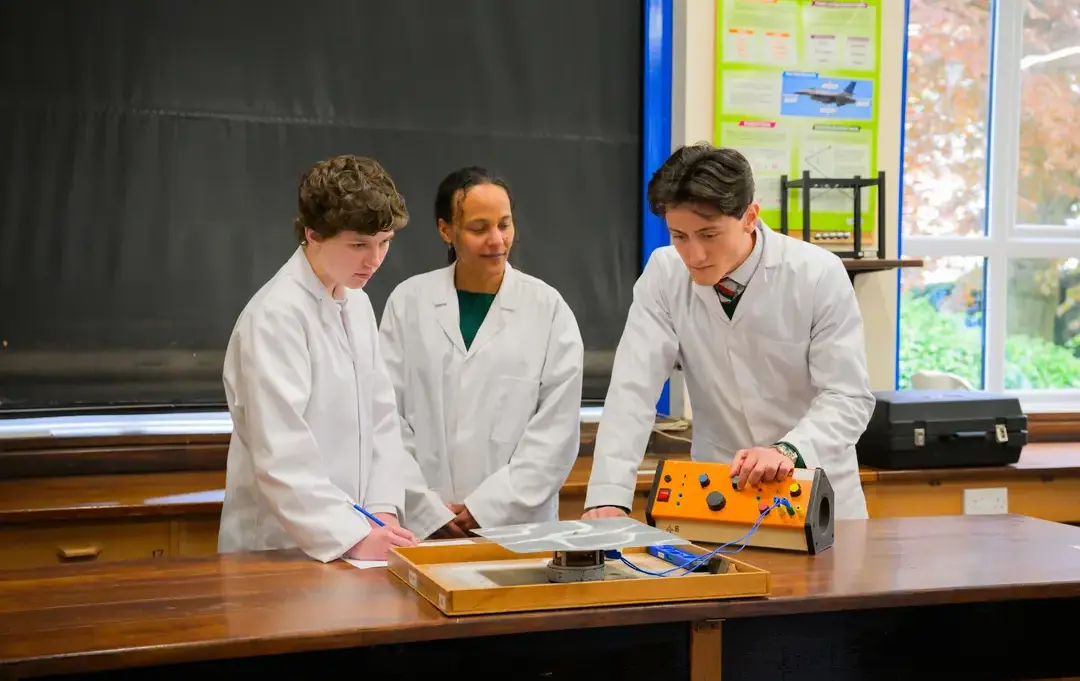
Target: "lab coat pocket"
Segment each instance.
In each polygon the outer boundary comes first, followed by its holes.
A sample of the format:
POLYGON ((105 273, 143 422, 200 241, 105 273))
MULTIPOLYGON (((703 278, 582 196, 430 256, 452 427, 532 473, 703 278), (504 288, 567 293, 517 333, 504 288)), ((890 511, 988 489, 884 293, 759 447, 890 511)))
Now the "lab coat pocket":
POLYGON ((759 392, 762 397, 775 398, 785 398, 795 393, 801 394, 807 390, 810 380, 808 359, 809 341, 801 342, 791 342, 761 339, 757 339, 750 362, 759 392))
POLYGON ((539 393, 539 384, 538 380, 504 376, 496 378, 493 396, 496 400, 494 414, 495 419, 492 426, 491 437, 492 441, 507 444, 514 444, 521 438, 529 421, 536 411, 539 393))

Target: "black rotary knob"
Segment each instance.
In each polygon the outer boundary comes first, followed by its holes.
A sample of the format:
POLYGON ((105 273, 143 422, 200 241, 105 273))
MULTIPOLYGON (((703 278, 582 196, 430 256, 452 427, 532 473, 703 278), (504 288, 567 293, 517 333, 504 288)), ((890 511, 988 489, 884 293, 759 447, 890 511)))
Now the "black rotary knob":
POLYGON ((712 491, 707 495, 706 500, 709 509, 713 511, 720 511, 726 506, 726 498, 720 491, 712 491))

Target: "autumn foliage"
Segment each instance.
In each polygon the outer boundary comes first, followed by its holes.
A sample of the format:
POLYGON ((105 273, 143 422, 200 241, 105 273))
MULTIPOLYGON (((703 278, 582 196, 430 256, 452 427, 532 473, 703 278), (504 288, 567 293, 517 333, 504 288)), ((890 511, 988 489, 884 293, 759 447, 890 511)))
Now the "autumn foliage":
MULTIPOLYGON (((992 19, 991 0, 912 0, 910 6, 905 147, 904 232, 910 234, 957 236, 984 232, 984 223, 991 72, 992 19)), ((1080 217, 1080 0, 998 0, 1025 3, 1023 52, 1019 98, 1021 107, 1017 211, 1015 217, 1018 223, 1063 225, 1080 217)))
MULTIPOLYGON (((955 237, 985 233, 987 202, 1004 190, 1015 196, 1015 209, 992 228, 1007 232, 1014 224, 1071 227, 1061 236, 1076 235, 1080 229, 1080 0, 997 0, 998 8, 1021 8, 1023 17, 1021 54, 999 59, 1002 69, 1019 69, 1019 87, 993 68, 993 0, 910 0, 902 231, 907 235, 955 237), (999 147, 998 157, 987 159, 989 134, 1016 142, 1013 159, 1001 155, 1013 146, 999 147), (1007 184, 988 188, 988 159, 1010 170, 1007 184), (1018 131, 1001 128, 1006 122, 1001 110, 1018 105, 1018 131)), ((1003 362, 1000 374, 1006 389, 1080 388, 1080 260, 1075 249, 1066 245, 1051 257, 1006 254, 1007 278, 992 294, 1005 298, 1004 318, 992 322, 1005 325, 1005 356, 982 357, 985 309, 983 257, 956 248, 956 257, 927 258, 925 268, 904 271, 901 307, 900 384, 905 388, 915 370, 949 371, 981 386, 983 362, 1003 362)), ((1016 26, 1002 26, 1002 42, 1014 40, 1016 26)))

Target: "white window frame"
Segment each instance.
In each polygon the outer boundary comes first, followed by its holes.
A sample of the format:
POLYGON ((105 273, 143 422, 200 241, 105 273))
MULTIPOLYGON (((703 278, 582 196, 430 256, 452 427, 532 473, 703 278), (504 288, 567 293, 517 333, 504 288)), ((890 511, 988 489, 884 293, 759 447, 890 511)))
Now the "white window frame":
POLYGON ((1080 229, 1066 226, 1016 224, 1019 167, 1020 89, 1022 68, 1024 16, 1025 3, 1017 0, 995 0, 992 6, 993 41, 991 46, 990 93, 988 117, 987 235, 943 237, 904 234, 900 240, 904 257, 985 257, 983 386, 986 391, 1019 396, 1023 410, 1029 413, 1080 412, 1080 389, 1005 391, 1004 372, 1009 259, 1056 259, 1064 257, 1080 257, 1080 229))

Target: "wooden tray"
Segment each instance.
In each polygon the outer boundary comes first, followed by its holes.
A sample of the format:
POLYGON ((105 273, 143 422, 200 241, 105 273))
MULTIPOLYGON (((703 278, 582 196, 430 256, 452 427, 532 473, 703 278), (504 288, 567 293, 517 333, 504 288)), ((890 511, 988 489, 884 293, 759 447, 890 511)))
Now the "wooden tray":
MULTIPOLYGON (((729 557, 730 568, 726 574, 684 573, 680 571, 664 577, 647 575, 633 570, 618 560, 607 560, 605 581, 565 583, 547 582, 546 566, 553 553, 514 553, 492 542, 477 541, 470 544, 431 545, 392 549, 388 556, 388 567, 394 574, 447 615, 454 616, 666 602, 710 600, 766 596, 769 592, 769 572, 729 557)), ((638 567, 653 572, 669 570, 673 565, 648 554, 644 548, 622 549, 622 554, 638 567)), ((706 552, 700 547, 685 545, 679 547, 695 553, 706 552)))

